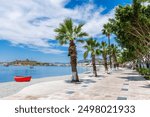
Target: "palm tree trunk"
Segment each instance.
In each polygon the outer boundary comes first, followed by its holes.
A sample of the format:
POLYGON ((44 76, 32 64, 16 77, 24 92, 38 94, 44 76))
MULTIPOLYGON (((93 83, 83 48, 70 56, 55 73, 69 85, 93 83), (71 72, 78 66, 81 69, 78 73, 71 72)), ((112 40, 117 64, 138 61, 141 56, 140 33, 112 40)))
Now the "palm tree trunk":
POLYGON ((103 57, 104 63, 105 71, 108 72, 107 62, 107 58, 104 54, 103 57))
POLYGON ((95 55, 92 55, 92 62, 93 68, 93 72, 95 76, 96 77, 97 77, 97 73, 95 60, 95 55))
POLYGON ((110 35, 108 35, 108 40, 109 52, 109 59, 110 65, 110 69, 112 69, 112 63, 111 58, 110 45, 110 35))
POLYGON ((72 70, 72 81, 79 82, 78 72, 77 71, 77 53, 75 44, 73 40, 72 41, 71 39, 69 48, 70 62, 72 70))
POLYGON ((114 68, 116 68, 118 63, 117 62, 117 58, 115 53, 113 51, 112 56, 113 58, 114 68))

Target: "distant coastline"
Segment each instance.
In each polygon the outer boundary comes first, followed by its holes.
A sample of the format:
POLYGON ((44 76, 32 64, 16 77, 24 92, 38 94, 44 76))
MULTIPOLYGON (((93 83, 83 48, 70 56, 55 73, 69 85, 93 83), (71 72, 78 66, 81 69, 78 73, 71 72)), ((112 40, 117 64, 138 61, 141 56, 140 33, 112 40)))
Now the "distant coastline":
MULTIPOLYGON (((9 66, 71 66, 70 63, 63 63, 57 62, 51 63, 45 62, 41 62, 33 60, 26 59, 24 60, 17 60, 9 62, 0 62, 0 65, 8 67, 9 66)), ((78 66, 90 66, 91 64, 91 60, 79 60, 78 62, 78 66)), ((101 61, 100 59, 96 61, 97 66, 98 65, 102 65, 102 59, 101 61)))
POLYGON ((10 62, 0 62, 0 65, 9 66, 70 66, 70 64, 64 63, 55 63, 41 62, 27 59, 25 60, 17 60, 10 62))
MULTIPOLYGON (((40 78, 49 77, 60 76, 67 75, 71 75, 71 73, 70 66, 35 66, 32 68, 29 67, 31 66, 11 66, 7 67, 3 66, 0 66, 0 83, 5 82, 9 82, 14 81, 14 76, 32 76, 33 79, 40 78)), ((78 73, 82 73, 87 71, 88 69, 88 67, 80 67, 79 65, 78 69, 78 73)))

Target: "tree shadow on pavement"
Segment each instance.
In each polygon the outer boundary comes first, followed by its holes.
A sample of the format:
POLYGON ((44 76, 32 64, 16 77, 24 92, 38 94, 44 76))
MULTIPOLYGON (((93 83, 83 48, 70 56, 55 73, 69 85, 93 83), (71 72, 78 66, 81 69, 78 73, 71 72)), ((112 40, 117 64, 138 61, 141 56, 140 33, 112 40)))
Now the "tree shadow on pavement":
POLYGON ((83 79, 82 82, 86 84, 95 83, 96 83, 96 81, 91 79, 83 79))
POLYGON ((124 79, 128 79, 130 81, 145 81, 145 79, 140 76, 129 76, 127 77, 120 77, 118 78, 124 79))
POLYGON ((150 84, 143 86, 139 86, 145 88, 150 88, 150 84))
POLYGON ((124 73, 122 74, 131 75, 139 75, 139 73, 135 72, 131 73, 124 73))

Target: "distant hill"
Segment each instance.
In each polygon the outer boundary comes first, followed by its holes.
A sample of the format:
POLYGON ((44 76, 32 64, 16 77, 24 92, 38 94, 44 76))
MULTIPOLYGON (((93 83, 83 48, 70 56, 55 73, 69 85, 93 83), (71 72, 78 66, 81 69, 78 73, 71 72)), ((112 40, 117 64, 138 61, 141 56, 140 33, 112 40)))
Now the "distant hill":
POLYGON ((35 61, 27 59, 25 60, 17 60, 10 62, 8 62, 9 65, 13 65, 20 66, 21 65, 26 66, 30 65, 28 66, 49 66, 50 64, 51 63, 41 62, 35 61))
POLYGON ((10 62, 0 62, 0 65, 4 65, 4 66, 8 65, 9 67, 9 65, 18 66, 70 66, 70 64, 68 63, 64 63, 56 62, 52 63, 42 62, 32 60, 26 59, 24 60, 17 60, 10 62))

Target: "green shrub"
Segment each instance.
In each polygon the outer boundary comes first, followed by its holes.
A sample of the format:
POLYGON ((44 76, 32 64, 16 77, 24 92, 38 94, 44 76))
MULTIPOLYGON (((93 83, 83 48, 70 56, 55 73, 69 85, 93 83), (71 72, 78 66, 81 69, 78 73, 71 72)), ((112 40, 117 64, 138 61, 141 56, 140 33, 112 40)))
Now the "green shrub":
POLYGON ((150 75, 149 76, 145 76, 143 77, 147 80, 150 80, 150 75))
POLYGON ((137 68, 137 71, 142 75, 143 75, 146 80, 150 80, 150 69, 146 68, 137 68))

